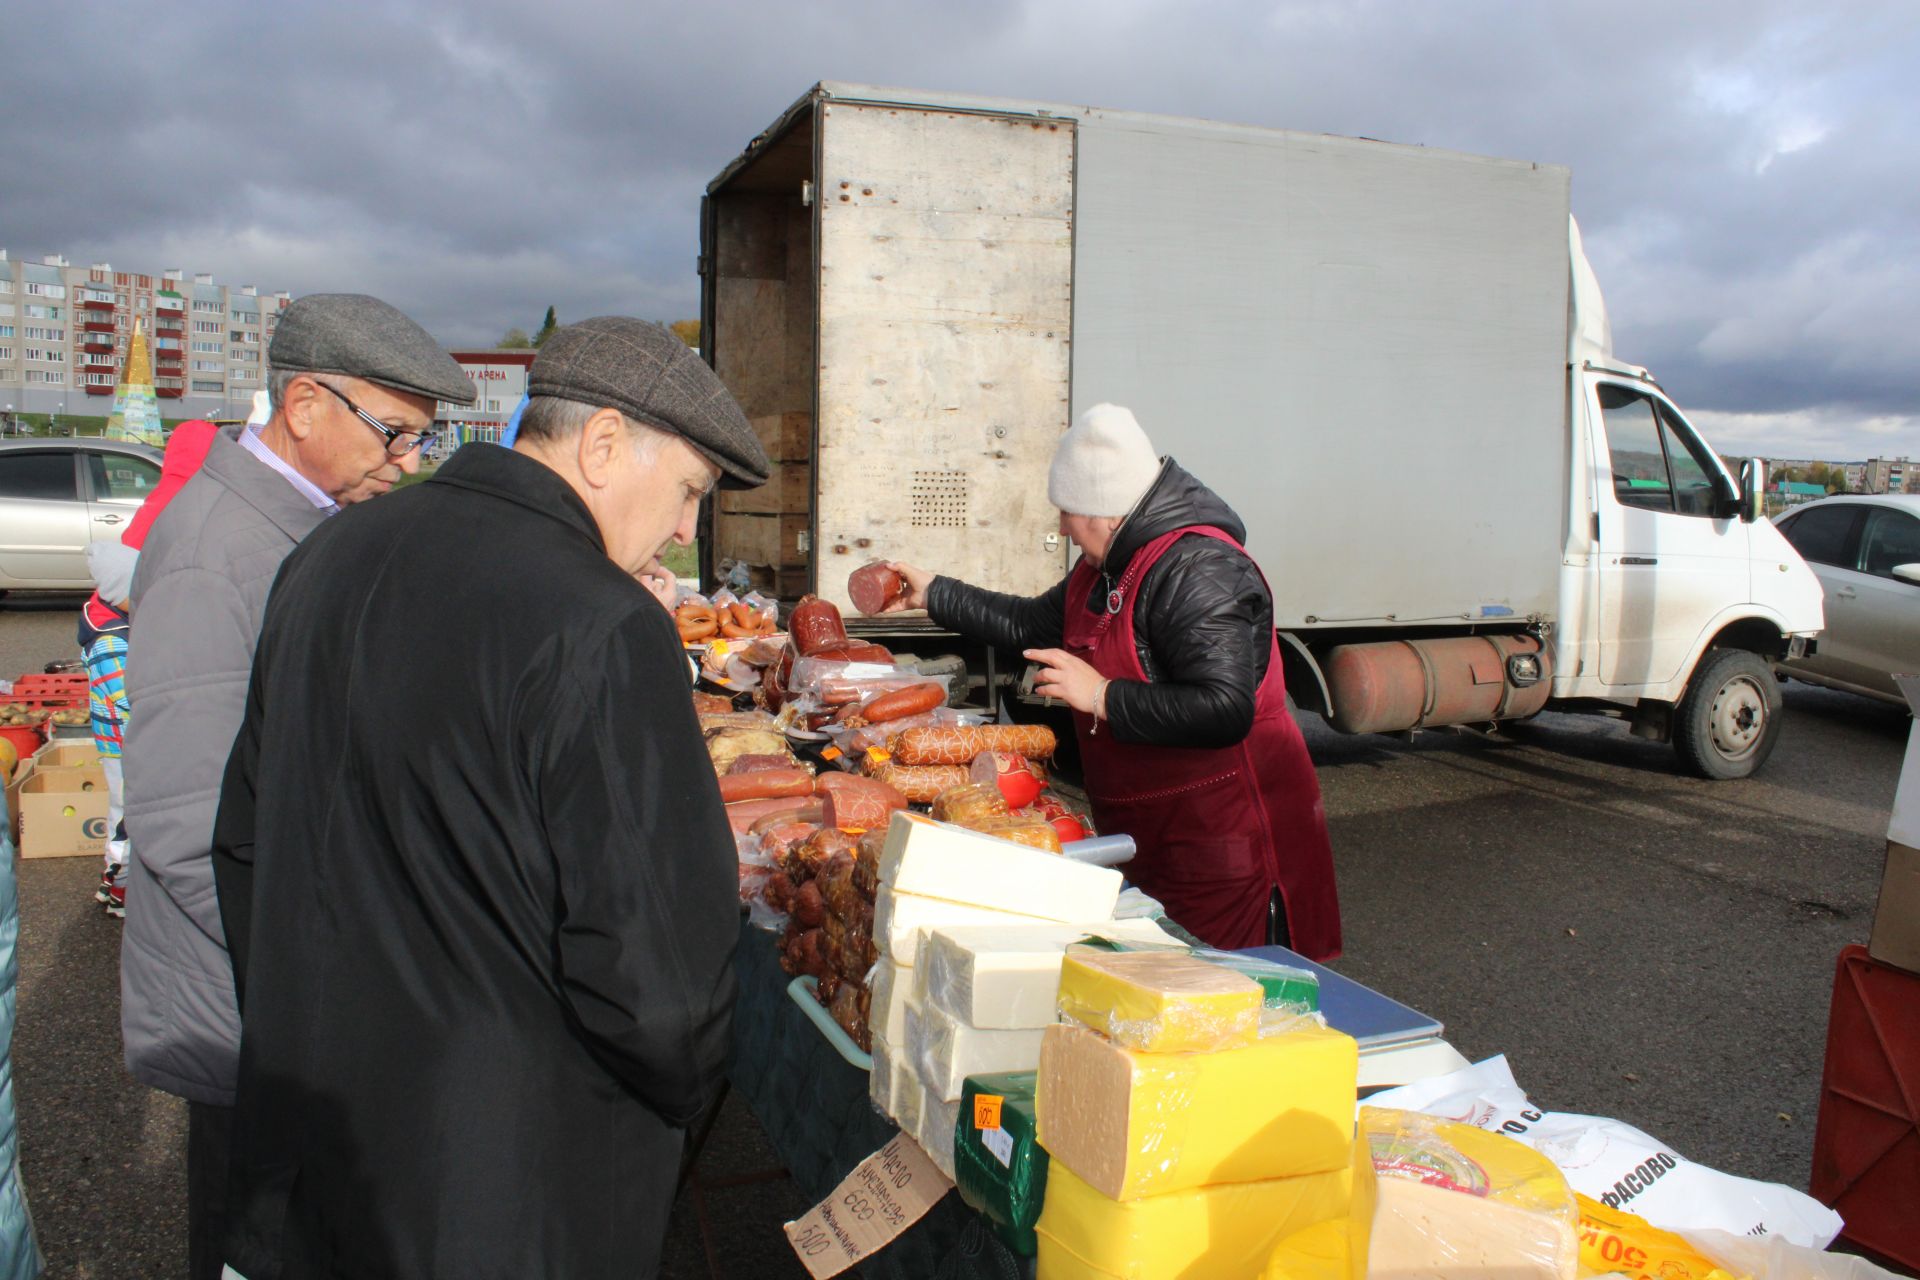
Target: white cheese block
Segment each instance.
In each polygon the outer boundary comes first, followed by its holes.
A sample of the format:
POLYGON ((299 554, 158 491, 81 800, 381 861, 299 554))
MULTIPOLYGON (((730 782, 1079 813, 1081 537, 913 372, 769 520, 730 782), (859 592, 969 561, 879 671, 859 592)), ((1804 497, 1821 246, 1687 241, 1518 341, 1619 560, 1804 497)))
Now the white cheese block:
POLYGON ((903 970, 884 956, 875 966, 869 982, 871 995, 869 1021, 870 1030, 876 1040, 885 1039, 891 1044, 904 1044, 906 1040, 904 1017, 905 1002, 913 991, 915 970, 903 970))
POLYGON ((1122 884, 1121 873, 902 811, 894 814, 879 867, 879 883, 902 892, 1063 922, 1111 919, 1122 884))
POLYGON ((955 1135, 959 1112, 959 1102, 939 1099, 929 1091, 923 1091, 919 1102, 919 1126, 916 1139, 934 1163, 950 1181, 955 1180, 955 1160, 954 1151, 955 1135))
POLYGON ((1030 917, 898 891, 882 886, 877 897, 872 936, 882 956, 900 967, 911 967, 915 962, 923 930, 948 926, 971 925, 1003 925, 1035 922, 1030 917))
POLYGON ((869 1096, 877 1110, 887 1117, 894 1117, 897 1071, 900 1061, 895 1050, 879 1035, 872 1036, 870 1054, 871 1060, 869 1096))
POLYGON ((1380 1280, 1574 1280, 1578 1251, 1575 1225, 1548 1213, 1405 1178, 1381 1178, 1366 1256, 1366 1276, 1380 1280))
MULTIPOLYGON (((1091 935, 1134 942, 1172 944, 1174 940, 1150 920, 1127 920, 1086 924, 1032 923, 1016 925, 938 927, 925 932, 919 946, 914 982, 921 1000, 974 1027, 988 1029, 1041 1028, 1055 1021, 1064 950, 1091 935)), ((881 994, 875 986, 875 1009, 881 994)))
POLYGON ((915 1002, 909 1019, 911 1040, 904 1048, 931 1096, 943 1102, 958 1103, 967 1076, 1037 1069, 1045 1029, 980 1029, 965 1024, 943 1009, 915 1002))

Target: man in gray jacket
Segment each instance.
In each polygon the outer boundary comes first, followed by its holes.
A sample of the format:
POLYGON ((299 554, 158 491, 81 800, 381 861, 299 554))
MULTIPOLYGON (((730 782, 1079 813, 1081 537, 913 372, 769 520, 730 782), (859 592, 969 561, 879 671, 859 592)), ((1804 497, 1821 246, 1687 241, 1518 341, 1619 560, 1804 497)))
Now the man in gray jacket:
POLYGON ((259 428, 235 428, 217 435, 202 468, 154 523, 138 565, 132 592, 133 653, 127 676, 129 702, 140 709, 125 750, 126 823, 137 857, 129 880, 121 975, 123 1048, 127 1067, 136 1079, 189 1101, 188 1198, 190 1275, 215 1280, 223 1267, 228 1161, 240 1026, 211 863, 212 835, 225 762, 244 714, 249 674, 269 590, 281 563, 302 539, 341 507, 385 492, 419 465, 420 445, 431 436, 436 399, 470 405, 476 395, 458 364, 423 329, 389 305, 363 295, 310 295, 285 310, 268 353, 273 416, 259 428))

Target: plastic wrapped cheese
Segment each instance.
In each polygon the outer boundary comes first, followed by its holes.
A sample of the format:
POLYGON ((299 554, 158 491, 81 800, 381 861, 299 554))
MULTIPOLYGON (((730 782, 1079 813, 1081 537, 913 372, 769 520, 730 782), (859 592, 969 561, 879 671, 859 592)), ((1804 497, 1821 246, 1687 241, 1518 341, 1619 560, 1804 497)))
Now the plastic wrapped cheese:
POLYGON ((1309 1225, 1347 1216, 1351 1202, 1352 1172, 1350 1168, 1286 1178, 1222 1183, 1125 1201, 1107 1198, 1062 1166, 1051 1169, 1045 1207, 1037 1226, 1042 1276, 1159 1280, 1173 1276, 1250 1277, 1267 1262, 1279 1240, 1309 1225))
POLYGON ((1452 1280, 1574 1280, 1578 1268, 1577 1215, 1573 1195, 1560 1171, 1542 1155, 1504 1135, 1418 1113, 1362 1107, 1355 1149, 1353 1273, 1388 1280, 1444 1275, 1452 1280))
MULTIPOLYGON (((939 1006, 970 1025, 985 1028, 1038 1028, 1054 1023, 1065 949, 1092 936, 1169 944, 1173 940, 1151 920, 1127 920, 1075 925, 1036 921, 1006 926, 950 926, 931 929, 921 937, 914 980, 925 1002, 939 1006)), ((876 979, 875 996, 877 1011, 880 991, 876 979)))
POLYGON ((954 1156, 956 1185, 964 1202, 993 1222, 996 1234, 1016 1253, 1031 1258, 1038 1248, 1034 1231, 1046 1197, 1049 1157, 1038 1142, 1034 1112, 1035 1072, 989 1074, 967 1078, 959 1107, 954 1156))
POLYGON ((893 816, 880 866, 880 884, 896 891, 1069 923, 1112 918, 1123 880, 1119 871, 1083 863, 901 811, 893 816))
POLYGON ((971 1027, 937 1006, 913 1001, 909 1018, 909 1038, 905 1050, 929 1093, 944 1102, 958 1102, 967 1076, 985 1073, 1030 1070, 1038 1063, 1043 1029, 986 1029, 971 1027))
POLYGON ((1041 1140, 1055 1159, 1109 1198, 1127 1200, 1221 1182, 1237 1182, 1328 1172, 1349 1166, 1359 1052, 1352 1037, 1313 1025, 1212 1053, 1151 1054, 1127 1048, 1076 1024, 1055 1024, 1043 1038, 1037 1092, 1037 1115, 1041 1140))
POLYGON ((1065 952, 1058 993, 1058 1011, 1064 1017, 1093 1028, 1119 1044, 1153 1053, 1214 1050, 1248 1043, 1256 1038, 1262 1004, 1262 988, 1246 977, 1184 953, 1158 950, 1123 952, 1076 944, 1065 952))
MULTIPOLYGON (((1288 1018, 1317 1011, 1319 1007, 1319 983, 1317 975, 1310 969, 1246 954, 1197 947, 1189 949, 1192 955, 1240 974, 1257 983, 1263 990, 1263 1027, 1284 1025, 1288 1018)), ((1125 938, 1105 941, 1093 941, 1088 944, 1118 951, 1141 950, 1156 945, 1164 948, 1166 944, 1141 944, 1125 938)))
POLYGON ((1272 1253, 1259 1280, 1358 1280, 1352 1273, 1352 1219, 1344 1215, 1300 1230, 1282 1240, 1272 1253))

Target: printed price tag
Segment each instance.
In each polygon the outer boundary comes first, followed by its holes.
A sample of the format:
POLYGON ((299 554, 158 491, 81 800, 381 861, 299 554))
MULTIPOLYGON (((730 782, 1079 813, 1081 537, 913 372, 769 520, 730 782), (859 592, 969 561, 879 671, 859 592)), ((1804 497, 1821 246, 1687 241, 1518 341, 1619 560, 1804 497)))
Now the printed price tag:
POLYGON ((886 762, 891 759, 890 751, 880 747, 869 747, 866 753, 866 757, 869 763, 877 765, 886 762))
POLYGON ((828 746, 821 753, 823 759, 830 761, 840 758, 843 753, 837 746, 828 746))
POLYGON ((824 1201, 783 1228, 792 1248, 815 1280, 835 1276, 892 1241, 919 1219, 953 1187, 914 1140, 900 1133, 880 1150, 862 1161, 824 1201))
POLYGON ((981 1135, 981 1143, 1005 1168, 1010 1168, 1014 1149, 1014 1141, 1009 1131, 999 1128, 982 1130, 981 1135))
POLYGON ((982 1095, 975 1096, 973 1117, 975 1128, 983 1131, 999 1129, 1004 1100, 1001 1095, 982 1095))

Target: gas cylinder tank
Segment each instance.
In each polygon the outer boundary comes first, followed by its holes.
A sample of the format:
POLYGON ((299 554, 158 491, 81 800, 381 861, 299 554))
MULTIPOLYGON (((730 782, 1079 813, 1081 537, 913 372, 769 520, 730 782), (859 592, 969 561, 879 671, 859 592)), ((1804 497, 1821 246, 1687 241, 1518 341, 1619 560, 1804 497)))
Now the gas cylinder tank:
POLYGON ((1550 658, 1536 637, 1525 635, 1487 635, 1374 642, 1336 646, 1323 664, 1331 703, 1330 724, 1342 733, 1391 733, 1427 727, 1486 723, 1529 716, 1541 710, 1550 694, 1550 658))

